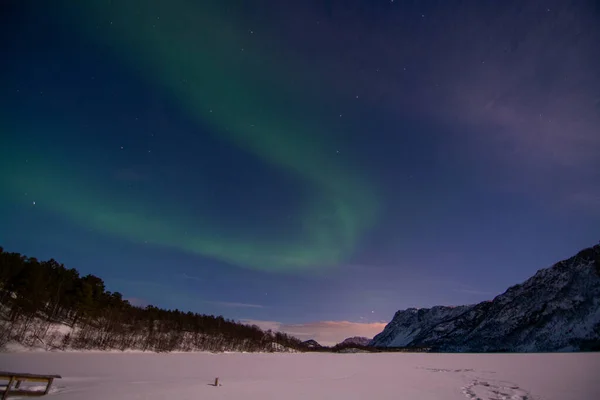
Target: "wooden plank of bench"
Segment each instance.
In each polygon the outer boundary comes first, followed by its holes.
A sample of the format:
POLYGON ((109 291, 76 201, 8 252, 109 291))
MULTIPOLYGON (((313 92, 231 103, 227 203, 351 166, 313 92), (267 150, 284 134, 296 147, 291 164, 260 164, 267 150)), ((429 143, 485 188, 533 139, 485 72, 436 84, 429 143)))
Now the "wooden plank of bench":
MULTIPOLYGON (((55 379, 53 378, 35 378, 23 377, 20 375, 15 375, 13 376, 16 381, 39 382, 47 382, 52 379, 55 379)), ((10 380, 10 377, 4 377, 0 376, 0 380, 10 380)))
POLYGON ((7 380, 11 377, 25 378, 23 380, 26 378, 41 379, 52 379, 56 378, 59 379, 62 377, 59 375, 52 375, 38 374, 24 373, 20 373, 4 371, 0 371, 0 379, 4 379, 7 380))
POLYGON ((10 377, 12 376, 22 378, 37 378, 42 379, 59 378, 57 379, 63 378, 59 375, 55 375, 35 374, 30 374, 22 372, 16 372, 0 371, 0 377, 10 377))

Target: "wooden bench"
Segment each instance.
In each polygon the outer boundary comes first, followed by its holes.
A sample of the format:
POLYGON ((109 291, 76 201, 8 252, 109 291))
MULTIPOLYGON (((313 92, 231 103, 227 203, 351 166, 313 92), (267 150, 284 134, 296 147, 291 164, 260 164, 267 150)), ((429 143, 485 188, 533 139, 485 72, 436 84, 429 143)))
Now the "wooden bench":
POLYGON ((4 400, 11 396, 33 397, 46 395, 49 391, 54 379, 59 379, 62 377, 58 375, 44 375, 24 373, 19 373, 3 371, 0 371, 0 381, 8 381, 4 389, 1 399, 4 400), (21 382, 41 382, 46 383, 46 387, 44 391, 25 390, 21 388, 21 382), (15 383, 14 390, 12 387, 13 383, 15 383))

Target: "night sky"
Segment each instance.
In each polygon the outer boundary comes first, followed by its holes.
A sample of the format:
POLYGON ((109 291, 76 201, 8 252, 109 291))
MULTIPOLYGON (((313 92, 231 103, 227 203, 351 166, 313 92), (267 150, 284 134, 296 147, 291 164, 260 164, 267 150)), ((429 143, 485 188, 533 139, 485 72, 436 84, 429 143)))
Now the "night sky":
POLYGON ((68 266, 104 278, 108 290, 119 291, 132 302, 226 316, 329 342, 356 334, 372 336, 401 308, 472 303, 492 298, 508 287, 600 240, 600 3, 596 1, 403 1, 399 0, 247 1, 37 1, 7 0, 0 4, 0 246, 40 259, 54 258, 68 266))

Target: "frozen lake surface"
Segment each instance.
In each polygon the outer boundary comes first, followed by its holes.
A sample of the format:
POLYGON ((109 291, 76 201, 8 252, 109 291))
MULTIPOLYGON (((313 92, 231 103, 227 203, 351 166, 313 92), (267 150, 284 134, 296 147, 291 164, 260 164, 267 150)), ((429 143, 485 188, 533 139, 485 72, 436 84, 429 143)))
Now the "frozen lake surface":
POLYGON ((61 374, 63 379, 56 380, 48 399, 80 399, 95 400, 146 399, 193 400, 222 399, 260 400, 277 399, 339 399, 454 400, 474 399, 489 400, 585 400, 600 399, 600 354, 418 354, 396 353, 374 354, 217 354, 195 353, 162 354, 136 353, 60 353, 0 353, 0 369, 21 372, 61 374), (213 387, 215 377, 219 377, 222 386, 213 387))

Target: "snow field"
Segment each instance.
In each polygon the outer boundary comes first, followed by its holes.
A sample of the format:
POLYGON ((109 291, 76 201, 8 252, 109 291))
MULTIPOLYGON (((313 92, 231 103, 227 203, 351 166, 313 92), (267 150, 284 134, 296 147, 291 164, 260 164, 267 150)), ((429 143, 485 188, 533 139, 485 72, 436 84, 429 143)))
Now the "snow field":
POLYGON ((188 399, 257 400, 281 399, 300 400, 312 399, 345 400, 363 399, 428 400, 600 400, 600 353, 520 354, 443 354, 413 353, 349 354, 306 353, 302 354, 198 353, 159 354, 151 353, 23 352, 0 354, 0 369, 21 372, 61 374, 63 379, 56 380, 48 399, 81 399, 92 400, 115 399, 184 400, 188 399), (222 386, 214 387, 215 377, 219 377, 222 386))

